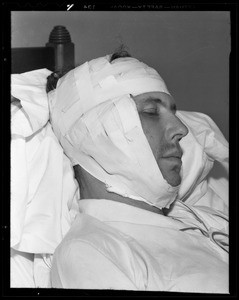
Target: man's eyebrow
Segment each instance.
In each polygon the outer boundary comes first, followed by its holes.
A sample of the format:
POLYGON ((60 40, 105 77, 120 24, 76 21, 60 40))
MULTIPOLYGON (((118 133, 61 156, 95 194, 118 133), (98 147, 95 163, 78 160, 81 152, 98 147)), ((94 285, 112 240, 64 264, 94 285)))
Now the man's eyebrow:
MULTIPOLYGON (((157 104, 161 104, 161 105, 165 106, 165 105, 161 99, 159 98, 154 98, 150 97, 144 100, 145 103, 149 102, 153 102, 157 104)), ((175 103, 171 103, 170 106, 170 110, 174 111, 175 112, 177 111, 177 107, 175 103)))

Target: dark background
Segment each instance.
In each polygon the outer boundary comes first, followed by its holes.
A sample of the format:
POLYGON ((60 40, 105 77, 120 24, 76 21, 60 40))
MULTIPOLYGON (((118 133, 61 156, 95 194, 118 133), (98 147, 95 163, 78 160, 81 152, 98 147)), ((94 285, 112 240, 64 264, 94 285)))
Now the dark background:
POLYGON ((229 58, 231 46, 230 27, 230 13, 226 11, 63 11, 11 11, 11 37, 12 47, 36 47, 45 45, 54 26, 59 25, 66 26, 75 45, 75 63, 79 64, 91 59, 111 53, 122 43, 126 45, 131 55, 155 68, 163 78, 176 101, 179 110, 198 111, 208 114, 217 124, 228 140, 229 134, 229 58))

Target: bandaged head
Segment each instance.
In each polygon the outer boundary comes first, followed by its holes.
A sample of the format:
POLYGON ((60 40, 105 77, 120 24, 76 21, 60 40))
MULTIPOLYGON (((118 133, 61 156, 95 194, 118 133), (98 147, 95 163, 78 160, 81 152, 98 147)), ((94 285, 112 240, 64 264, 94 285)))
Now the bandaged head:
POLYGON ((86 63, 69 72, 59 80, 56 89, 49 93, 49 98, 52 126, 66 154, 71 159, 73 166, 78 164, 93 176, 105 184, 107 191, 147 203, 158 208, 169 207, 177 195, 178 187, 171 187, 163 177, 142 128, 136 105, 130 95, 136 96, 148 92, 160 92, 169 93, 163 80, 157 72, 143 63, 131 57, 119 58, 110 63, 110 55, 86 63))

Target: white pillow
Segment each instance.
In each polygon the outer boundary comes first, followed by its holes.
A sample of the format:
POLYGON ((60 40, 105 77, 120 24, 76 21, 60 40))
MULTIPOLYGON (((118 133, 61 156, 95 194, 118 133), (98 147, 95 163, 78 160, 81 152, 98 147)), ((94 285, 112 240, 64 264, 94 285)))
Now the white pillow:
POLYGON ((77 200, 79 197, 79 192, 78 185, 74 177, 74 172, 69 160, 65 155, 53 131, 49 122, 49 117, 48 100, 46 90, 46 78, 51 72, 46 69, 41 69, 30 72, 12 75, 12 85, 11 83, 12 96, 20 100, 20 105, 15 106, 12 102, 11 131, 12 138, 11 141, 11 247, 19 251, 34 253, 52 253, 70 227, 73 218, 77 210, 77 200))
MULTIPOLYGON (((185 201, 192 201, 192 197, 196 197, 193 201, 194 204, 202 198, 208 191, 208 184, 218 196, 220 196, 222 203, 215 203, 215 206, 220 207, 228 206, 228 165, 229 145, 220 130, 212 119, 208 116, 202 113, 182 111, 178 111, 177 115, 186 126, 188 127, 189 131, 188 135, 181 140, 180 144, 183 150, 182 165, 182 181, 179 193, 179 199, 185 201), (217 179, 213 178, 209 172, 213 167, 215 161, 223 167, 217 169, 221 172, 217 174, 217 179), (197 198, 194 194, 197 193, 197 198)), ((208 199, 208 206, 212 205, 211 199, 208 199)))

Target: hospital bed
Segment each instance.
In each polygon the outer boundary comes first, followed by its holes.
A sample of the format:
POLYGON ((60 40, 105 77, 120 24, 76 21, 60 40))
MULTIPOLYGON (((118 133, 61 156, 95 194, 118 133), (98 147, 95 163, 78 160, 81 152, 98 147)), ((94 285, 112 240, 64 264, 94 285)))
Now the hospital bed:
MULTIPOLYGON (((12 68, 11 73, 15 74, 12 80, 11 90, 12 100, 11 115, 12 119, 11 166, 12 171, 11 178, 11 287, 44 288, 50 287, 49 282, 52 254, 68 230, 77 212, 77 205, 79 198, 79 189, 75 179, 73 170, 69 160, 65 155, 52 130, 49 119, 47 96, 45 90, 46 78, 53 72, 64 72, 74 68, 74 45, 71 40, 70 34, 64 26, 55 26, 50 34, 48 41, 44 47, 12 48, 12 68)), ((220 131, 212 121, 205 114, 192 113, 188 119, 187 113, 179 113, 183 121, 192 126, 192 132, 197 136, 202 149, 213 159, 221 163, 216 174, 212 173, 209 185, 204 184, 203 178, 199 178, 197 182, 198 188, 191 192, 194 196, 189 199, 184 194, 184 199, 193 205, 206 206, 227 214, 228 207, 227 180, 228 162, 226 158, 228 153, 227 143, 221 135, 220 131), (215 191, 219 198, 211 198, 212 202, 208 201, 207 190, 210 184, 210 192, 215 191), (204 195, 198 203, 198 196, 203 191, 204 195), (211 151, 214 146, 218 147, 216 152, 211 151)), ((195 171, 189 168, 187 183, 192 184, 195 171)), ((211 160, 204 169, 200 166, 202 174, 212 167, 211 160)), ((187 160, 191 160, 194 154, 193 148, 187 160)), ((192 165, 190 161, 187 165, 192 165)))
POLYGON ((12 48, 11 55, 12 62, 11 71, 12 74, 17 73, 21 73, 30 71, 38 69, 46 68, 52 71, 64 71, 70 69, 74 67, 75 63, 74 43, 71 41, 71 37, 69 31, 63 26, 55 26, 52 30, 49 35, 49 39, 45 46, 41 47, 32 47, 16 48, 12 48))

